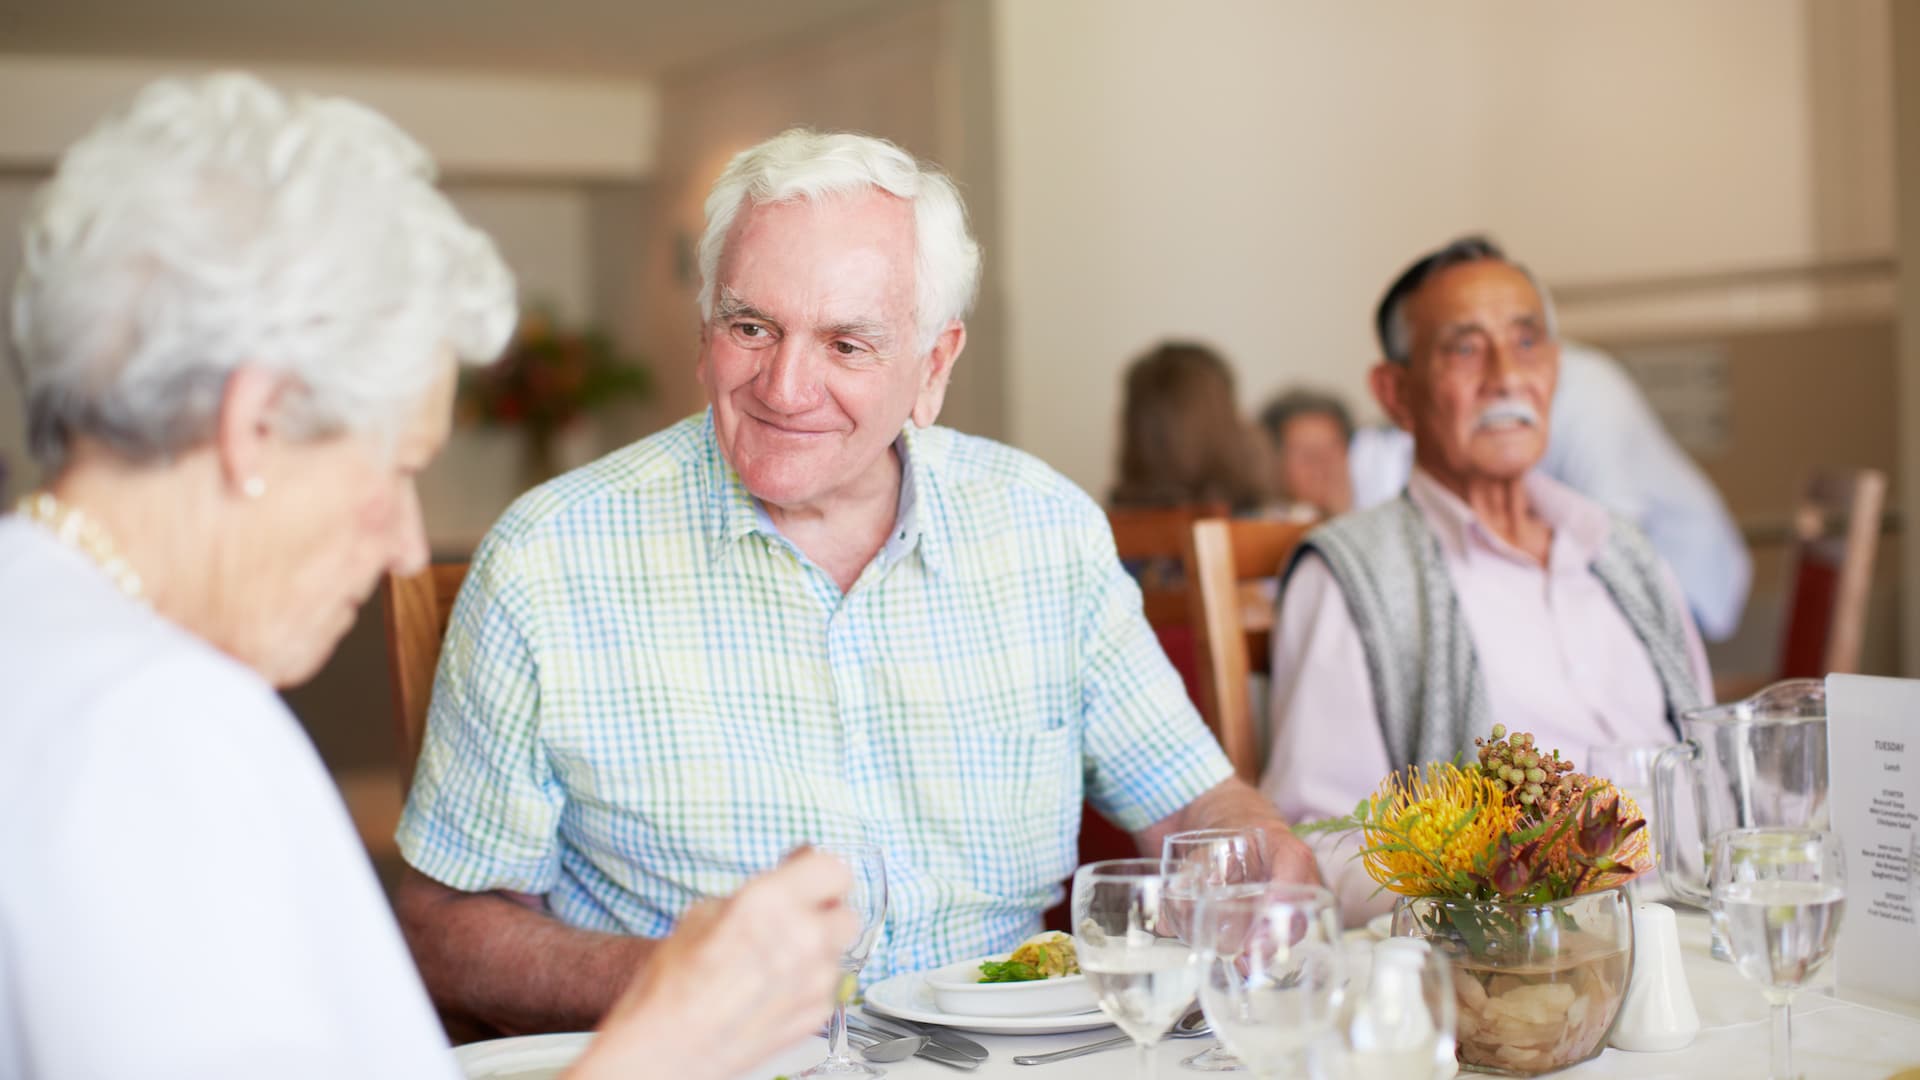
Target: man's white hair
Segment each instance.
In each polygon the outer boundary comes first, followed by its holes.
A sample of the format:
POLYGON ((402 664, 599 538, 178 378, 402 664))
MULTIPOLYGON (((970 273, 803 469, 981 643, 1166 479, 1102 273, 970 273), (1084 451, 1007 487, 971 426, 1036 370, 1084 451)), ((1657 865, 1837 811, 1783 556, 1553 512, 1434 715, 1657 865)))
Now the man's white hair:
POLYGON ((380 114, 348 100, 283 95, 249 75, 223 74, 197 80, 157 81, 65 152, 53 178, 38 192, 24 228, 24 259, 13 293, 11 334, 24 386, 32 453, 49 471, 58 470, 75 438, 95 438, 135 461, 162 460, 210 437, 226 381, 241 364, 259 365, 289 380, 278 422, 289 437, 316 437, 346 430, 392 432, 431 384, 446 349, 470 364, 491 361, 504 346, 517 316, 512 277, 489 238, 466 223, 433 184, 434 165, 421 147, 380 114))
POLYGON ((877 189, 913 203, 916 226, 916 316, 919 354, 926 353, 949 322, 965 318, 974 301, 980 273, 980 248, 969 232, 965 209, 954 183, 936 167, 920 162, 892 142, 869 136, 792 128, 735 156, 715 183, 705 205, 706 224, 697 252, 703 283, 699 301, 703 319, 712 319, 716 302, 718 269, 730 231, 743 207, 802 199, 813 200, 877 189))

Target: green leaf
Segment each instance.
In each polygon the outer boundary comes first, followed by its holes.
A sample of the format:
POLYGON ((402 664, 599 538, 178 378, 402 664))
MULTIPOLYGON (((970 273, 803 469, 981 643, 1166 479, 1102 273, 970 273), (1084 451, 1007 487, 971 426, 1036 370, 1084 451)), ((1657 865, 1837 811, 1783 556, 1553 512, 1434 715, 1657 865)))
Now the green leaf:
POLYGON ((1015 961, 997 962, 989 961, 981 963, 982 983, 1000 983, 1034 981, 1044 979, 1045 975, 1032 965, 1015 961))

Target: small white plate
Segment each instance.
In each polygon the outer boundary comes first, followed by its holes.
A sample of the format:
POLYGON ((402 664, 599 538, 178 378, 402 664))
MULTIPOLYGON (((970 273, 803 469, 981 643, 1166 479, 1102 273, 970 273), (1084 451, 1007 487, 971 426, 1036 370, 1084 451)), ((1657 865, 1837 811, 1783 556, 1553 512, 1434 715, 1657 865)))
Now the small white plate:
POLYGON ((1375 937, 1383 940, 1391 936, 1393 915, 1389 912, 1371 917, 1366 924, 1366 930, 1375 937))
POLYGON ((863 1009, 876 1015, 991 1034, 1051 1034, 1082 1031, 1111 1026, 1111 1021, 1100 1011, 1013 1017, 996 1017, 958 1014, 941 1009, 926 982, 925 973, 913 972, 896 975, 869 986, 865 993, 863 1009))
MULTIPOLYGON (((584 1052, 592 1037, 590 1033, 562 1033, 504 1038, 454 1047, 454 1057, 469 1080, 548 1080, 557 1076, 584 1052)), ((768 1076, 788 1075, 802 1070, 825 1059, 828 1050, 824 1039, 811 1038, 775 1056, 762 1065, 744 1074, 740 1080, 764 1080, 768 1076)))
POLYGON ((984 983, 980 981, 982 963, 1004 961, 1007 956, 1003 954, 955 963, 923 974, 936 1006, 949 1013, 973 1016, 1016 1017, 1075 1014, 1095 1009, 1098 1005, 1094 992, 1084 975, 1077 974, 1022 982, 984 983))

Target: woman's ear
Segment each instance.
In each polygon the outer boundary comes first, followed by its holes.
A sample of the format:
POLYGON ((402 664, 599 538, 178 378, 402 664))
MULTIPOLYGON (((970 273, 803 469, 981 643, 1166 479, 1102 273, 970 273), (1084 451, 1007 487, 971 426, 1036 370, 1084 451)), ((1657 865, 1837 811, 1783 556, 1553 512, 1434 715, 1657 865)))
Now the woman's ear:
POLYGON ((214 444, 224 486, 229 493, 255 498, 263 492, 273 437, 273 420, 284 381, 262 367, 242 365, 229 376, 222 391, 214 436, 214 444))

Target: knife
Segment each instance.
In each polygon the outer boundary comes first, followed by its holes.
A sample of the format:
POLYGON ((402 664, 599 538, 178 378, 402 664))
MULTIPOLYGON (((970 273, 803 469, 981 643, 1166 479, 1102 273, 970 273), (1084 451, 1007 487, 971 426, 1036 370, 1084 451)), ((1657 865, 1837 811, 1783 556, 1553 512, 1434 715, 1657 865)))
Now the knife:
POLYGON ((868 1014, 850 1015, 847 1021, 883 1035, 919 1034, 927 1036, 930 1040, 919 1056, 970 1069, 988 1058, 989 1052, 981 1045, 944 1028, 907 1021, 890 1016, 881 1017, 868 1014))

